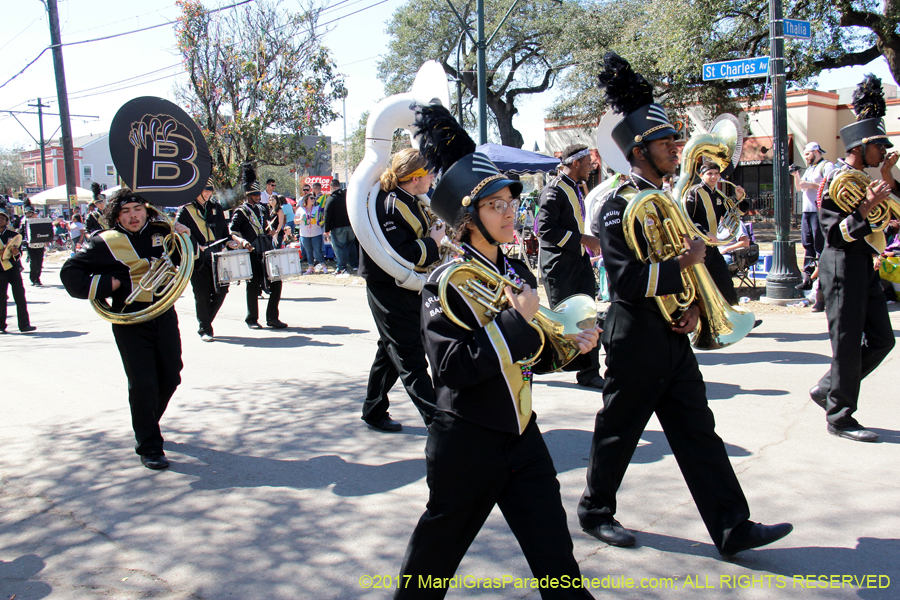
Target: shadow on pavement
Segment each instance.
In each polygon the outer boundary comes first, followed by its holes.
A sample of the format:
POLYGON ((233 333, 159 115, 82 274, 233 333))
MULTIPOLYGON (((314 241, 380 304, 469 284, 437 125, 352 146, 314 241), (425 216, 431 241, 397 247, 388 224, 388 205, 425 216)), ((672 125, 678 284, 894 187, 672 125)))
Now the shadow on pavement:
POLYGON ((370 330, 357 329, 353 329, 343 326, 324 326, 320 327, 288 327, 292 331, 296 331, 304 334, 317 335, 346 335, 370 333, 370 330))
POLYGON ((53 590, 49 584, 31 579, 45 568, 45 561, 40 557, 34 554, 26 554, 10 562, 0 561, 0 597, 7 598, 14 598, 18 600, 37 600, 49 596, 53 590))
POLYGON ((336 301, 336 298, 324 297, 311 297, 307 298, 301 297, 293 298, 295 297, 282 297, 281 300, 282 302, 286 301, 293 302, 332 302, 336 301))
POLYGON ((61 339, 78 337, 86 335, 86 332, 68 331, 42 331, 39 327, 39 329, 29 334, 31 337, 61 339))
POLYGON ((807 352, 770 351, 766 352, 742 353, 696 352, 698 363, 702 366, 725 364, 731 365, 765 363, 772 364, 830 364, 832 356, 807 352))
MULTIPOLYGON (((314 346, 339 346, 340 344, 322 342, 313 340, 311 337, 302 335, 290 335, 287 337, 261 337, 215 336, 216 342, 259 348, 296 348, 314 346)), ((260 335, 271 335, 265 328, 260 335)), ((290 332, 292 328, 288 327, 287 329, 278 331, 290 332)))
POLYGON ((786 390, 766 389, 742 389, 740 385, 706 381, 707 395, 708 400, 719 400, 730 399, 741 395, 756 396, 781 396, 788 395, 792 393, 786 390))
POLYGON ((777 341, 782 342, 813 341, 829 340, 829 335, 827 331, 819 333, 798 333, 776 332, 769 332, 759 333, 753 332, 754 337, 767 338, 771 338, 777 341))

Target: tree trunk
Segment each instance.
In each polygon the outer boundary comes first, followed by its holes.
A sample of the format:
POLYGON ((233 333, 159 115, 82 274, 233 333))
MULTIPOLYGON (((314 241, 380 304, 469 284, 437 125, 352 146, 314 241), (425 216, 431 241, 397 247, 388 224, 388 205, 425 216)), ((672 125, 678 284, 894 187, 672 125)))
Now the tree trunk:
POLYGON ((501 145, 517 148, 521 148, 524 144, 524 139, 522 135, 513 125, 513 117, 519 111, 500 97, 492 94, 488 91, 487 105, 491 111, 495 116, 500 136, 501 145))

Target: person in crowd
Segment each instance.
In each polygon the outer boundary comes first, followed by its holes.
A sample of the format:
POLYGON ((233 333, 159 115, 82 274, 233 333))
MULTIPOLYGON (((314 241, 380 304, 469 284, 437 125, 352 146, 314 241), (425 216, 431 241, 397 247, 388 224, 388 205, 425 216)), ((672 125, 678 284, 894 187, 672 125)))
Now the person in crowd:
POLYGON ((21 246, 23 242, 22 235, 10 227, 10 218, 6 208, 0 208, 0 334, 7 334, 7 290, 11 288, 17 312, 18 328, 21 333, 28 333, 36 330, 35 326, 31 325, 27 307, 25 291, 21 275, 22 267, 20 262, 21 246))
POLYGON ((280 201, 282 212, 283 210, 285 224, 289 229, 292 237, 296 235, 295 214, 294 205, 284 195, 280 195, 280 201))
POLYGON ((284 236, 284 230, 286 226, 286 216, 283 209, 283 204, 286 202, 282 196, 273 193, 269 197, 268 204, 270 219, 268 227, 273 239, 273 245, 274 249, 279 249, 283 248, 284 236))
POLYGON ((298 228, 304 256, 309 264, 305 274, 310 275, 316 272, 316 264, 321 265, 323 273, 327 275, 328 271, 324 256, 323 245, 323 234, 324 210, 319 206, 316 197, 312 194, 304 196, 304 204, 297 213, 298 228))
POLYGON ((70 238, 75 245, 76 249, 82 244, 83 244, 86 238, 86 229, 82 221, 82 218, 80 214, 74 214, 72 220, 68 225, 70 238))
POLYGON ((266 182, 265 188, 261 191, 261 203, 265 205, 269 205, 271 208, 270 200, 271 196, 276 194, 276 181, 270 177, 266 182))
POLYGON ((730 242, 726 245, 719 247, 726 265, 730 265, 734 263, 734 251, 742 248, 746 248, 750 246, 750 236, 744 223, 740 222, 738 226, 738 231, 733 235, 731 231, 720 224, 717 234, 717 239, 721 242, 730 242))
POLYGON ((792 168, 795 188, 803 194, 801 225, 801 242, 805 252, 803 267, 803 281, 800 285, 800 289, 811 289, 811 275, 824 248, 825 239, 818 218, 818 195, 820 186, 830 172, 835 169, 834 164, 825 158, 825 152, 817 142, 811 141, 804 147, 803 154, 807 167, 801 176, 799 168, 792 168))
POLYGON ((324 209, 324 231, 330 234, 332 246, 334 250, 336 264, 335 275, 340 276, 358 270, 358 254, 356 238, 350 223, 346 202, 346 190, 342 188, 337 188, 330 195, 324 209))

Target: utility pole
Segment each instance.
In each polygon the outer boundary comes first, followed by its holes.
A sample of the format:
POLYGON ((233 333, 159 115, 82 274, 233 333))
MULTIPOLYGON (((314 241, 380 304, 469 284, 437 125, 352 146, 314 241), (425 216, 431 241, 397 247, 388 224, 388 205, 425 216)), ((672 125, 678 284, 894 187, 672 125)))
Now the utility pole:
POLYGON ((773 244, 773 264, 766 278, 766 298, 775 303, 801 297, 801 292, 794 287, 802 281, 797 265, 795 243, 790 242, 790 220, 792 205, 790 190, 790 177, 788 171, 788 138, 785 76, 783 50, 784 45, 782 0, 769 0, 770 34, 770 64, 773 81, 773 125, 774 133, 773 146, 774 208, 776 238, 773 244))
POLYGON ((345 93, 343 97, 343 143, 344 165, 344 182, 349 183, 347 153, 348 155, 347 138, 346 99, 347 94, 345 93))
POLYGON ((40 161, 41 167, 42 189, 47 189, 46 174, 45 149, 45 142, 42 117, 43 115, 42 108, 46 108, 50 105, 43 105, 41 99, 42 98, 37 98, 37 105, 29 104, 28 107, 36 107, 38 111, 39 129, 39 143, 41 160, 40 161))
POLYGON ((60 108, 61 132, 61 138, 63 150, 67 191, 70 211, 73 200, 76 196, 74 153, 67 92, 57 5, 57 0, 45 0, 49 17, 51 40, 51 45, 57 89, 57 95, 60 108))

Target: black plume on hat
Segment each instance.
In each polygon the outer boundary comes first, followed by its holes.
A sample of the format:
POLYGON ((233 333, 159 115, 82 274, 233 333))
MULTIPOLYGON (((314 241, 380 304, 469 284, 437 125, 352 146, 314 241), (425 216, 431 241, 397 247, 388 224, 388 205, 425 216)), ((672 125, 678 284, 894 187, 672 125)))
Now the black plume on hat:
POLYGON ((886 108, 881 80, 872 74, 868 74, 853 93, 852 102, 854 114, 858 120, 884 117, 886 113, 886 108))
POLYGON ((242 187, 245 193, 261 193, 261 188, 258 181, 254 167, 251 163, 247 162, 242 164, 242 187))
POLYGON ((102 190, 101 189, 100 184, 96 182, 92 182, 91 187, 92 194, 94 199, 95 200, 99 199, 102 190))
POLYGON ((625 115, 629 114, 646 105, 653 103, 653 87, 644 76, 634 71, 629 63, 615 52, 610 51, 604 56, 603 63, 604 69, 598 76, 599 86, 605 93, 605 99, 615 112, 625 115))
POLYGON ((432 104, 418 108, 415 123, 417 137, 421 136, 420 151, 427 162, 429 170, 445 172, 462 157, 473 153, 476 149, 476 144, 461 125, 457 122, 448 109, 439 104, 432 104))

